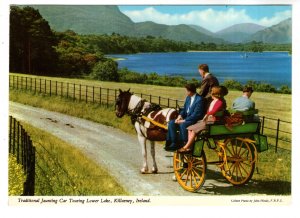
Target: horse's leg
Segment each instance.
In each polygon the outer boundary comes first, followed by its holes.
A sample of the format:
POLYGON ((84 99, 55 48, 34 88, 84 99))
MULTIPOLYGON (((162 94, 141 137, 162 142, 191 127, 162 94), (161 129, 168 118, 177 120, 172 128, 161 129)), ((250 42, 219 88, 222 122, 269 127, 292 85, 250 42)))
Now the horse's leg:
POLYGON ((146 138, 143 136, 139 134, 138 135, 138 139, 142 149, 143 162, 143 166, 140 171, 142 174, 143 172, 143 174, 148 172, 147 156, 146 142, 146 138))
POLYGON ((155 143, 154 141, 150 141, 151 147, 151 154, 153 161, 152 173, 157 173, 158 171, 158 170, 155 157, 155 143))
POLYGON ((142 150, 143 162, 143 166, 140 170, 140 172, 144 174, 144 173, 148 172, 147 155, 146 143, 146 139, 143 135, 141 131, 142 131, 139 123, 137 122, 136 121, 135 126, 134 124, 137 134, 139 143, 141 146, 142 150))

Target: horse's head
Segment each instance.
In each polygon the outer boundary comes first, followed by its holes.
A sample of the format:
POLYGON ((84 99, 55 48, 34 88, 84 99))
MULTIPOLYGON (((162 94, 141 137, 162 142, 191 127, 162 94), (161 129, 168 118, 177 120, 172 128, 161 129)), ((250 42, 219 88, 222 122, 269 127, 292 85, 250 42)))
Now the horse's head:
POLYGON ((119 94, 116 100, 116 116, 120 118, 124 116, 124 115, 128 109, 128 107, 132 93, 130 93, 130 89, 126 91, 121 91, 123 90, 119 89, 119 94))

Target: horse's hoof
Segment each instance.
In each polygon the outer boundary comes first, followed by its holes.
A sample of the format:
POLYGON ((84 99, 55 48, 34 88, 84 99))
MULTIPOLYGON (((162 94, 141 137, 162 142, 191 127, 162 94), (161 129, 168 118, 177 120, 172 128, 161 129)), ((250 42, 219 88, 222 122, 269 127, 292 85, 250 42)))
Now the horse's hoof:
POLYGON ((148 169, 145 169, 143 167, 140 171, 141 174, 144 174, 148 173, 148 169))
POLYGON ((157 174, 158 172, 158 170, 156 168, 154 171, 154 168, 151 172, 154 174, 157 174))

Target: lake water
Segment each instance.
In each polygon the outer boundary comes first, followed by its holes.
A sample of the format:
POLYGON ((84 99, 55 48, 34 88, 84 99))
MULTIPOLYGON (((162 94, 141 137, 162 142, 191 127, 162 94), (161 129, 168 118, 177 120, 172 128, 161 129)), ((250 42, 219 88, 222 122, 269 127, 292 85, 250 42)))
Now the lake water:
POLYGON ((198 72, 198 65, 202 63, 208 64, 211 72, 218 78, 220 82, 231 79, 241 82, 243 84, 250 80, 272 84, 276 87, 280 87, 282 85, 287 85, 291 88, 291 56, 286 52, 271 52, 255 53, 233 52, 176 52, 172 53, 144 53, 124 55, 110 55, 110 56, 124 59, 126 60, 118 60, 119 68, 127 67, 130 70, 141 73, 148 73, 155 72, 161 75, 180 75, 187 79, 195 78, 200 80, 200 76, 198 72))

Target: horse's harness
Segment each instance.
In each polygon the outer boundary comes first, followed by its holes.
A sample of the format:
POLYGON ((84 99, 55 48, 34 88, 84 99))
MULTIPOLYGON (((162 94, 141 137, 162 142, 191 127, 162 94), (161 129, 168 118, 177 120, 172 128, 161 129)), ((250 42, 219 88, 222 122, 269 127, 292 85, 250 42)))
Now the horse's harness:
POLYGON ((156 126, 166 129, 166 126, 151 119, 147 117, 150 112, 157 110, 161 110, 162 109, 159 104, 150 103, 150 106, 148 107, 143 111, 144 105, 146 101, 144 98, 143 100, 139 101, 135 108, 132 109, 127 111, 127 114, 131 117, 131 121, 133 125, 136 122, 142 124, 142 119, 152 123, 156 126))

